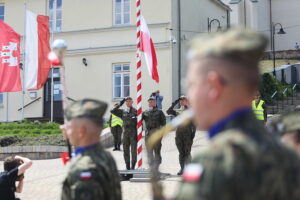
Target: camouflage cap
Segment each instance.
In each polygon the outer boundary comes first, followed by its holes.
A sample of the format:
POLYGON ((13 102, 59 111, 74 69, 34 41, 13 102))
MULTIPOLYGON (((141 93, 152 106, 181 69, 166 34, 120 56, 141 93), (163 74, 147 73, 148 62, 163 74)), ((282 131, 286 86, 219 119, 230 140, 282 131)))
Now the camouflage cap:
POLYGON ((65 114, 67 118, 67 120, 71 120, 75 118, 77 118, 84 117, 97 119, 102 120, 104 114, 107 108, 107 104, 104 102, 93 99, 84 99, 73 103, 66 109, 65 114))
POLYGON ((196 57, 203 58, 216 57, 237 59, 241 61, 246 63, 257 64, 259 60, 262 56, 266 47, 268 42, 266 37, 262 34, 247 29, 241 28, 233 28, 235 29, 230 29, 224 32, 211 33, 197 37, 191 42, 191 46, 189 54, 189 60, 196 57))
POLYGON ((288 133, 288 132, 292 132, 300 130, 300 111, 298 110, 299 111, 294 111, 287 114, 283 116, 282 117, 281 122, 279 122, 278 126, 281 126, 282 131, 281 132, 282 135, 288 133))

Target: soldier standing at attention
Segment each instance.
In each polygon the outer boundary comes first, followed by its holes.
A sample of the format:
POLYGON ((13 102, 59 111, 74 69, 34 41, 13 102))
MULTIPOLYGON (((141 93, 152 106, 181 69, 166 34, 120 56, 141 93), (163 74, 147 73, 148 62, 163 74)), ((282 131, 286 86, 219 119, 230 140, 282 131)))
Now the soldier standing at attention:
POLYGON ((126 97, 121 101, 119 105, 114 108, 111 112, 113 114, 119 117, 123 120, 123 126, 124 130, 123 135, 123 144, 124 158, 127 170, 134 169, 137 161, 137 110, 132 106, 133 102, 133 101, 131 97, 126 97), (125 103, 126 105, 125 109, 118 109, 125 103), (130 165, 130 150, 131 152, 131 168, 130 165))
MULTIPOLYGON (((114 139, 114 147, 113 151, 120 150, 118 151, 122 150, 120 148, 122 136, 122 132, 123 120, 119 117, 113 114, 111 114, 109 122, 110 127, 112 135, 113 135, 114 139)), ((117 102, 114 106, 115 107, 119 105, 117 102)))
POLYGON ((267 119, 267 108, 264 101, 262 100, 261 99, 260 93, 258 92, 257 91, 254 97, 254 100, 252 102, 252 109, 257 119, 261 122, 262 122, 263 126, 266 123, 267 119))
POLYGON ((251 101, 259 86, 259 71, 258 64, 267 44, 267 39, 261 34, 243 29, 234 29, 221 33, 208 34, 195 39, 192 43, 189 55, 189 66, 187 78, 188 82, 188 96, 191 108, 195 112, 194 121, 202 130, 208 130, 208 135, 211 141, 208 147, 194 158, 192 162, 185 167, 183 175, 183 182, 178 189, 177 200, 266 200, 296 200, 300 199, 300 160, 296 154, 269 136, 263 126, 256 118, 251 109, 251 101))
MULTIPOLYGON (((177 127, 175 140, 177 148, 179 152, 179 161, 181 169, 180 170, 177 174, 178 175, 182 175, 185 164, 191 161, 191 149, 196 130, 194 125, 191 122, 189 125, 177 127)), ((171 107, 167 110, 167 114, 171 115, 176 116, 182 113, 183 111, 188 109, 188 101, 186 97, 187 96, 182 96, 174 102, 172 103, 171 107), (180 110, 174 110, 174 108, 178 103, 179 101, 180 106, 180 110)))
POLYGON ((67 123, 61 126, 63 132, 64 138, 68 139, 75 148, 75 157, 70 161, 67 175, 63 182, 62 194, 61 199, 64 200, 93 200, 97 199, 114 200, 121 200, 121 194, 120 179, 116 165, 116 164, 110 153, 106 152, 100 143, 100 136, 103 126, 103 116, 107 108, 107 104, 97 100, 89 99, 85 99, 73 103, 66 109, 65 114, 68 121, 67 123))
MULTIPOLYGON (((155 97, 151 96, 148 100, 148 110, 144 111, 142 115, 142 119, 145 121, 146 129, 145 133, 145 137, 146 143, 151 134, 153 133, 157 130, 159 129, 166 124, 166 119, 164 114, 161 110, 156 107, 156 102, 155 97)), ((160 150, 161 152, 161 147, 162 145, 160 140, 154 147, 152 152, 148 149, 147 148, 148 153, 148 157, 151 164, 154 164, 157 169, 161 163, 162 160, 160 150)))

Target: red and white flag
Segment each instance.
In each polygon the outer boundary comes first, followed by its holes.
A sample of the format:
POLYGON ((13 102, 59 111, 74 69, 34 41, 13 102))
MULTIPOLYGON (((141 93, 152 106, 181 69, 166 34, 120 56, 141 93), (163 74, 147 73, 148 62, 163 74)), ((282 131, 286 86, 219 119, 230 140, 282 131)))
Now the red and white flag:
POLYGON ((158 84, 159 82, 159 76, 157 66, 157 59, 155 50, 153 42, 146 22, 143 16, 141 14, 141 50, 144 54, 145 55, 145 59, 149 73, 153 80, 155 80, 158 84))
POLYGON ((26 57, 25 61, 24 82, 24 90, 36 90, 42 88, 46 81, 50 70, 50 62, 48 59, 48 55, 50 51, 50 46, 49 39, 50 41, 49 21, 49 17, 35 14, 29 11, 26 11, 26 38, 25 53, 26 57))
POLYGON ((11 27, 2 21, 0 19, 0 93, 21 91, 22 89, 21 85, 20 70, 20 35, 14 31, 11 27))

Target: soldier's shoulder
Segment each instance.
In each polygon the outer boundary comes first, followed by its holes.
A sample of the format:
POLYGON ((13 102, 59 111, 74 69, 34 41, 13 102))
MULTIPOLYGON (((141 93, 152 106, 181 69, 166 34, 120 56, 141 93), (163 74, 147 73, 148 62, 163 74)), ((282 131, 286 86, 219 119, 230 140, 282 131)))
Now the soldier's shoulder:
POLYGON ((243 156, 238 152, 243 152, 243 155, 249 155, 249 157, 254 158, 259 154, 258 150, 257 145, 254 141, 241 131, 233 129, 231 130, 225 131, 216 136, 211 142, 209 146, 198 154, 194 159, 195 162, 206 163, 216 163, 214 162, 222 163, 226 163, 226 165, 232 167, 238 163, 236 162, 243 162, 243 156))

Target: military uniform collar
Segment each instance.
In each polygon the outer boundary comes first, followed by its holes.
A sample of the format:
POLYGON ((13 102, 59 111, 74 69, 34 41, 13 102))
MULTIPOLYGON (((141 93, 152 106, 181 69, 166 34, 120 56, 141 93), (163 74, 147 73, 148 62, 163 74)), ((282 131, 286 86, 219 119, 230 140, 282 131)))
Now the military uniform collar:
POLYGON ((86 150, 87 150, 98 145, 100 143, 95 143, 97 144, 92 144, 87 146, 81 147, 76 148, 75 151, 75 157, 79 156, 78 155, 86 150))
POLYGON ((236 110, 226 117, 213 125, 209 130, 208 133, 209 138, 211 139, 217 135, 222 131, 223 131, 226 125, 230 122, 241 116, 252 112, 252 111, 251 107, 245 107, 236 110))

